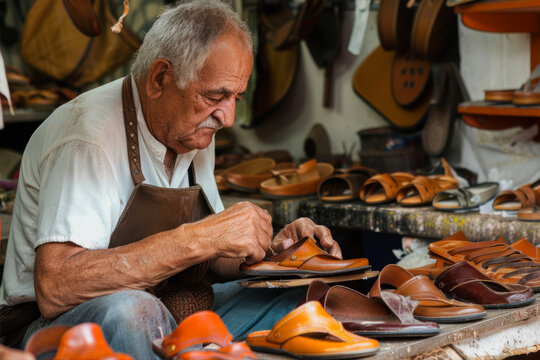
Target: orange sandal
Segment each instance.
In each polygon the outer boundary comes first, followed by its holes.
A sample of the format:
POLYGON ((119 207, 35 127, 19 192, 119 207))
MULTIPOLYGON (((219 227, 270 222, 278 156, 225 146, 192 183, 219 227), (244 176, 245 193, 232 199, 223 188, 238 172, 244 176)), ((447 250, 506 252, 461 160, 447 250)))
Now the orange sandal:
POLYGON ((328 163, 318 163, 314 158, 298 166, 298 169, 290 168, 276 168, 271 171, 274 177, 264 181, 260 185, 260 192, 264 197, 272 199, 278 199, 292 197, 297 197, 315 194, 320 183, 334 172, 334 167, 328 163))
POLYGON ((396 201, 403 206, 413 206, 430 205, 435 195, 443 191, 458 188, 459 184, 458 180, 453 176, 449 165, 444 158, 441 158, 441 162, 444 168, 444 175, 418 176, 413 179, 411 183, 403 186, 399 189, 396 195, 396 201))
POLYGON ((246 342, 254 349, 262 352, 288 355, 296 358, 317 359, 341 359, 371 355, 379 351, 379 344, 377 340, 356 335, 344 329, 342 324, 330 316, 322 307, 318 301, 309 301, 291 312, 275 324, 271 330, 256 331, 248 335, 246 342))
POLYGON ((42 329, 33 335, 26 344, 25 351, 29 352, 36 356, 50 351, 57 350, 54 360, 93 360, 97 359, 124 360, 134 360, 131 356, 121 353, 115 353, 107 344, 100 326, 94 323, 84 323, 73 327, 65 326, 53 326, 42 329))
POLYGON ((399 188, 409 183, 414 179, 414 175, 403 172, 396 172, 389 174, 379 174, 372 177, 365 181, 359 193, 360 199, 369 204, 373 205, 387 203, 394 201, 399 188))
POLYGON ((266 260, 250 265, 242 264, 241 268, 243 275, 254 276, 288 276, 293 275, 303 277, 343 275, 362 272, 370 268, 368 259, 362 258, 343 260, 328 254, 318 247, 313 239, 306 237, 293 245, 284 251, 266 260))
POLYGON ((256 357, 251 351, 248 346, 242 343, 232 343, 232 336, 219 316, 215 313, 211 311, 200 311, 185 318, 171 334, 164 338, 154 340, 152 344, 154 352, 162 358, 167 360, 176 359, 222 359, 226 360, 241 359, 256 359, 256 357), (205 344, 215 344, 221 347, 218 349, 187 349, 191 347, 205 344))
POLYGON ((498 210, 504 210, 513 211, 533 207, 537 201, 540 201, 540 179, 539 179, 533 183, 522 186, 515 190, 505 190, 498 194, 493 203, 493 209, 498 210))

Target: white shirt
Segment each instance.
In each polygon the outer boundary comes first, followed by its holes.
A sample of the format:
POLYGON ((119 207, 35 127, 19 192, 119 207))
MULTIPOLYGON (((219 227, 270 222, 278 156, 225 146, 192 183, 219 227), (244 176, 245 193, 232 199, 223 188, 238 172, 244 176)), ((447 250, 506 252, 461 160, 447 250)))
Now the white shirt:
MULTIPOLYGON (((2 284, 0 288, 0 306, 16 304, 36 300, 33 282, 35 250, 40 245, 51 242, 71 242, 87 249, 107 249, 111 235, 134 188, 128 163, 122 108, 121 89, 123 78, 83 94, 54 111, 33 134, 24 152, 8 244, 2 284)), ((141 164, 146 183, 160 187, 181 188, 189 186, 188 167, 193 160, 197 182, 202 186, 214 211, 221 212, 223 207, 213 175, 214 161, 214 141, 205 149, 192 151, 178 156, 170 183, 163 164, 166 148, 151 135, 145 123, 135 82, 132 80, 133 92, 137 115, 141 164)))

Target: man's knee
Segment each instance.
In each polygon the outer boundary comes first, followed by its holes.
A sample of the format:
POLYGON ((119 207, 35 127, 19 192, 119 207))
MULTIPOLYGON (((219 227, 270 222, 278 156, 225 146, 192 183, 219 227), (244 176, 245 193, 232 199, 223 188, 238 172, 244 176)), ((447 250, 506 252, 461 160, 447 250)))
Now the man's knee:
POLYGON ((131 332, 150 332, 158 331, 157 327, 161 327, 161 331, 170 331, 168 328, 175 325, 171 315, 161 301, 146 291, 134 290, 128 290, 112 294, 106 297, 100 307, 103 308, 104 321, 102 326, 107 327, 108 323, 116 328, 122 327, 131 332))
POLYGON ((136 290, 125 290, 107 296, 104 303, 100 305, 106 308, 107 317, 114 317, 119 320, 124 319, 129 319, 133 317, 142 318, 155 317, 167 312, 166 308, 160 300, 146 291, 136 290))

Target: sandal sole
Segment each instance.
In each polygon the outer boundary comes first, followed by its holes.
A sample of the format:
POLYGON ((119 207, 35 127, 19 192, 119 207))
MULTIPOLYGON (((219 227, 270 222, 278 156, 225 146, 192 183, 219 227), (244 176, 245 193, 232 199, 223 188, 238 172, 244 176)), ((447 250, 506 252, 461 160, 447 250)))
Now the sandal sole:
POLYGON ((367 266, 358 267, 351 269, 328 271, 321 271, 299 270, 285 270, 265 271, 245 270, 241 273, 244 275, 264 277, 273 276, 298 276, 302 277, 323 276, 330 276, 346 274, 351 274, 365 271, 370 269, 372 265, 365 265, 367 266))
POLYGON ((414 316, 417 320, 424 321, 429 321, 439 323, 451 323, 464 322, 478 320, 485 317, 487 315, 487 312, 472 315, 447 318, 437 318, 418 316, 414 316))
POLYGON ((348 359, 360 357, 369 356, 374 354, 379 351, 379 347, 373 349, 369 349, 362 351, 351 353, 329 354, 311 355, 307 355, 295 354, 285 350, 281 349, 277 349, 251 345, 249 346, 255 351, 275 354, 288 356, 300 359, 324 360, 325 359, 348 359))

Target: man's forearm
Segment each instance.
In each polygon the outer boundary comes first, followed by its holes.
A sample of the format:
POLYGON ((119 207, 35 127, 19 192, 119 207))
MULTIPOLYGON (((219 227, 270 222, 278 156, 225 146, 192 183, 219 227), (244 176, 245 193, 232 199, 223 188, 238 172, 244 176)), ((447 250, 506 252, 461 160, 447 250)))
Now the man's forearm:
POLYGON ((41 312, 45 318, 53 318, 81 303, 93 298, 113 293, 121 290, 134 289, 144 290, 189 267, 213 257, 212 249, 206 246, 201 246, 194 240, 178 242, 178 232, 182 231, 181 227, 176 229, 156 234, 131 244, 106 250, 87 250, 71 243, 47 243, 37 249, 35 269, 35 283, 36 295, 41 312))

